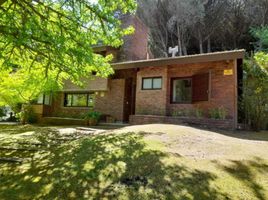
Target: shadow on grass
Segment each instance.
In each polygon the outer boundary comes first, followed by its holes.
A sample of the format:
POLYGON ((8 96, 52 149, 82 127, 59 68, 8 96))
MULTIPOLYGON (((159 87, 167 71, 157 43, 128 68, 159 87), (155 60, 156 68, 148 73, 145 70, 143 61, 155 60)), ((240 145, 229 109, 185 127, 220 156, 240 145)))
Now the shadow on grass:
POLYGON ((264 141, 268 141, 268 131, 262 131, 258 132, 250 131, 230 131, 218 130, 214 132, 216 132, 220 134, 226 135, 227 136, 236 138, 241 139, 247 140, 264 141))
POLYGON ((264 200, 268 197, 265 196, 265 188, 259 183, 258 183, 256 175, 257 173, 262 174, 262 176, 267 177, 268 175, 268 166, 264 160, 258 157, 256 157, 252 160, 243 160, 245 161, 232 160, 230 165, 217 164, 219 168, 220 168, 228 173, 238 180, 248 188, 254 193, 254 195, 257 199, 264 200))
MULTIPOLYGON (((229 197, 211 184, 217 177, 209 172, 189 169, 182 164, 170 165, 164 163, 168 156, 160 151, 150 150, 143 141, 141 135, 127 133, 118 135, 101 135, 83 138, 75 141, 66 142, 58 145, 54 144, 46 147, 45 151, 38 151, 31 155, 31 160, 20 165, 16 164, 4 163, 0 164, 0 199, 101 199, 105 198, 110 199, 185 199, 218 199, 227 198, 229 197)), ((46 142, 53 141, 42 138, 46 142)))
POLYGON ((240 139, 249 140, 264 141, 268 141, 268 132, 267 130, 259 131, 260 132, 242 130, 228 130, 211 128, 207 128, 199 126, 189 125, 185 125, 186 127, 190 127, 195 129, 207 131, 211 131, 217 133, 227 136, 240 139))
POLYGON ((0 124, 0 131, 1 131, 0 133, 16 134, 25 133, 23 132, 30 131, 34 131, 38 128, 30 125, 18 125, 16 124, 12 125, 0 124))

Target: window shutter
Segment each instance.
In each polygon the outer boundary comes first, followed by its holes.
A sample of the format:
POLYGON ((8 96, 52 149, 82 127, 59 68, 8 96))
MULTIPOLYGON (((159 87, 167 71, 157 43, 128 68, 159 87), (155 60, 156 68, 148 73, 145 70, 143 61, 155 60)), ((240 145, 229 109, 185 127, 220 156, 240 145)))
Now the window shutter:
POLYGON ((206 73, 202 74, 198 74, 193 76, 192 81, 193 82, 192 89, 192 100, 193 102, 204 101, 208 101, 209 97, 209 73, 206 73))

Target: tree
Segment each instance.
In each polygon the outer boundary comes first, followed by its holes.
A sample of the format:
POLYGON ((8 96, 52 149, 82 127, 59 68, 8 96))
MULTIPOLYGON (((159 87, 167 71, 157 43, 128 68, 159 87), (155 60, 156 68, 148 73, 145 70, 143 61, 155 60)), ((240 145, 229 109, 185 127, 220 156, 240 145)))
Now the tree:
POLYGON ((139 0, 138 15, 150 28, 151 44, 152 50, 156 57, 166 57, 168 47, 178 45, 179 47, 179 55, 193 54, 235 49, 242 48, 251 51, 253 50, 252 43, 256 41, 249 31, 251 27, 258 27, 268 25, 268 0, 151 0, 145 1, 139 0), (207 48, 203 47, 206 43, 207 48))
POLYGON ((137 15, 139 16, 148 27, 150 30, 150 35, 149 44, 152 51, 156 58, 157 57, 168 57, 168 42, 171 34, 168 30, 167 25, 167 21, 168 21, 170 17, 168 12, 167 11, 168 3, 167 1, 157 0, 150 0, 146 1, 142 0, 139 0, 138 3, 137 15))
POLYGON ((97 76, 105 77, 112 73, 113 71, 109 64, 112 56, 104 57, 93 52, 92 46, 97 44, 101 41, 103 45, 107 45, 117 47, 121 45, 123 36, 132 32, 131 28, 122 29, 119 17, 123 14, 135 12, 136 4, 134 0, 119 0, 115 1, 111 0, 35 0, 0 0, 0 70, 1 74, 0 81, 0 101, 13 101, 28 102, 37 96, 40 92, 54 89, 60 86, 65 79, 69 79, 78 84, 81 77, 90 77, 93 72, 97 72, 97 76))
POLYGON ((242 102, 243 108, 245 115, 245 122, 250 125, 253 129, 258 131, 264 128, 268 128, 268 73, 264 69, 260 63, 266 62, 266 68, 268 62, 267 55, 260 53, 249 59, 245 61, 244 68, 243 96, 243 100, 242 102))
POLYGON ((263 128, 268 128, 268 56, 267 52, 268 40, 268 27, 261 27, 263 28, 252 29, 252 34, 256 37, 258 41, 257 51, 254 56, 249 59, 245 61, 244 70, 243 96, 243 107, 245 115, 245 121, 250 125, 256 130, 259 130, 263 128))
MULTIPOLYGON (((194 3, 195 0, 172 0, 169 4, 169 11, 172 15, 168 22, 169 26, 168 24, 169 31, 174 33, 177 37, 179 51, 179 55, 181 56, 183 55, 187 55, 187 49, 189 38, 189 34, 187 34, 190 26, 197 23, 200 20, 199 15, 195 17, 196 11, 199 8, 196 3, 196 6, 194 3)), ((200 15, 204 14, 201 10, 200 15)))
POLYGON ((6 112, 5 107, 0 107, 0 119, 5 116, 6 116, 6 112))

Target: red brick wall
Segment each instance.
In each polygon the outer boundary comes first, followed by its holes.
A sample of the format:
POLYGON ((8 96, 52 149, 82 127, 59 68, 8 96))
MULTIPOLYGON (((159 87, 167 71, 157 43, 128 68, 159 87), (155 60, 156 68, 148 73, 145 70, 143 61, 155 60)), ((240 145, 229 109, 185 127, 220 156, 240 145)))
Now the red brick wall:
POLYGON ((131 26, 134 27, 135 31, 133 34, 124 37, 124 43, 121 48, 119 56, 119 61, 120 61, 141 60, 146 59, 148 51, 147 45, 148 43, 148 29, 138 17, 134 16, 125 16, 122 20, 123 28, 131 26))
POLYGON ((234 125, 233 120, 229 119, 223 120, 211 119, 203 118, 205 119, 194 118, 178 117, 162 116, 142 115, 133 115, 131 116, 130 117, 130 124, 134 125, 149 124, 157 123, 172 124, 185 125, 189 125, 200 126, 206 128, 212 128, 227 129, 232 130, 236 127, 232 126, 234 125))
POLYGON ((159 67, 141 68, 137 76, 137 84, 136 107, 136 114, 158 114, 162 113, 170 115, 175 111, 179 109, 186 108, 201 108, 205 110, 208 110, 212 108, 217 108, 222 106, 228 110, 228 118, 234 118, 235 114, 235 92, 236 90, 234 82, 235 82, 235 75, 228 76, 224 76, 224 69, 232 69, 235 74, 234 65, 234 61, 220 61, 218 62, 199 63, 191 64, 177 65, 165 67, 166 66, 159 67), (210 72, 211 72, 211 96, 209 101, 199 102, 192 104, 170 104, 170 93, 171 89, 170 86, 170 82, 171 78, 180 77, 188 77, 198 73, 210 72), (162 85, 162 90, 141 90, 141 83, 143 77, 151 77, 154 76, 163 76, 162 85))
POLYGON ((124 94, 125 80, 123 79, 114 79, 109 81, 110 90, 107 93, 106 92, 104 97, 101 97, 99 94, 96 98, 95 110, 96 110, 102 113, 102 114, 114 116, 116 120, 121 121, 123 121, 123 112, 124 98, 124 94))
MULTIPOLYGON (((113 116, 116 120, 121 121, 123 120, 123 108, 124 94, 125 80, 123 79, 116 79, 112 80, 109 80, 109 90, 106 92, 100 92, 96 95, 96 99, 95 106, 94 110, 98 111, 105 115, 109 115, 113 116), (105 94, 102 98, 101 93, 105 94)), ((49 115, 51 116, 72 117, 78 117, 89 111, 89 108, 64 107, 63 105, 64 97, 64 93, 60 92, 55 95, 54 96, 52 104, 53 112, 49 115)))
POLYGON ((212 108, 216 108, 221 106, 227 109, 229 118, 234 118, 234 110, 235 94, 234 75, 230 76, 224 76, 224 69, 233 69, 234 73, 234 61, 219 61, 221 62, 216 62, 200 63, 180 65, 174 66, 170 66, 168 70, 168 87, 167 92, 168 90, 167 100, 168 104, 167 105, 167 113, 171 115, 174 110, 181 108, 201 108, 205 110, 208 110, 212 108), (199 102, 192 104, 170 104, 170 95, 171 87, 170 79, 174 77, 188 77, 200 73, 205 73, 211 71, 211 88, 209 101, 205 101, 199 102))
POLYGON ((64 107, 64 94, 63 92, 59 92, 53 95, 52 106, 52 113, 49 113, 51 114, 46 116, 61 117, 78 118, 84 114, 85 113, 89 111, 89 108, 70 107, 64 107))
POLYGON ((136 114, 151 114, 164 115, 166 114, 167 94, 167 67, 162 66, 164 67, 154 67, 142 68, 137 74, 137 78, 136 97, 136 114), (160 77, 158 76, 162 76, 162 89, 158 90, 142 90, 142 78, 151 77, 160 77))

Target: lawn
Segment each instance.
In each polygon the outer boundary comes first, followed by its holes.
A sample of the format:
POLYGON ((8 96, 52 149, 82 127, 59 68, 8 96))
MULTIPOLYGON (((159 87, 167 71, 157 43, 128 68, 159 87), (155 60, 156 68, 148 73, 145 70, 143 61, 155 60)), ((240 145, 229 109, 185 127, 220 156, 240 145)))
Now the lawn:
POLYGON ((0 199, 119 199, 181 199, 185 200, 192 199, 240 199, 247 200, 259 199, 263 200, 268 199, 268 132, 253 133, 247 132, 209 131, 189 127, 170 125, 155 125, 131 126, 116 130, 93 132, 89 134, 84 130, 71 128, 67 129, 51 127, 0 125, 0 199))

